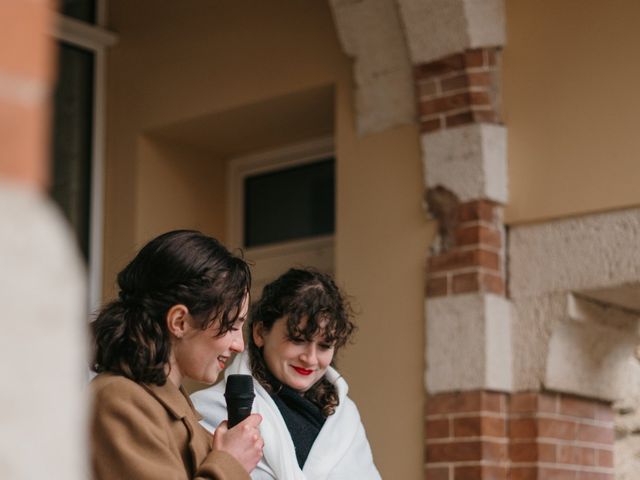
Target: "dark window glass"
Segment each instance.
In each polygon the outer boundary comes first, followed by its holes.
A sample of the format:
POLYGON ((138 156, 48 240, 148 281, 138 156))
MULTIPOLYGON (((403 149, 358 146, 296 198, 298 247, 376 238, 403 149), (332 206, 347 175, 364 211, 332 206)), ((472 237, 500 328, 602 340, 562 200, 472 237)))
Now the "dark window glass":
POLYGON ((88 23, 95 24, 96 20, 96 0, 59 0, 59 10, 63 15, 77 19, 88 23))
POLYGON ((333 233, 335 224, 334 175, 335 160, 331 158, 306 165, 252 176, 245 178, 245 247, 251 247, 333 233))
POLYGON ((58 76, 54 96, 52 154, 53 158, 51 195, 58 204, 74 229, 78 243, 86 259, 88 259, 90 218, 93 98, 94 56, 90 51, 65 44, 59 44, 58 76))

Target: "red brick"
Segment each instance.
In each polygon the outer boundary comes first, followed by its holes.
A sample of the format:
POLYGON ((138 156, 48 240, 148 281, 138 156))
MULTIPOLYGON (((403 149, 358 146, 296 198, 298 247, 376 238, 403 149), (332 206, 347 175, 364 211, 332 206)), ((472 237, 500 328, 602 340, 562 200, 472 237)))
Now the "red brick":
POLYGON ((491 461, 500 462, 508 460, 508 444, 489 441, 483 441, 482 444, 482 459, 486 461, 491 461))
POLYGON ((611 428, 582 424, 578 425, 577 439, 581 441, 608 445, 612 445, 614 440, 614 434, 613 425, 611 428))
POLYGON ((559 401, 561 396, 557 394, 549 393, 540 393, 538 396, 538 404, 537 411, 543 413, 558 413, 559 409, 559 401))
POLYGON ((596 451, 592 448, 588 448, 571 445, 561 444, 557 446, 557 458, 559 463, 574 464, 579 465, 592 466, 596 466, 596 451))
POLYGON ((446 438, 451 436, 450 431, 450 421, 447 419, 442 419, 440 420, 427 420, 425 424, 425 432, 427 440, 437 438, 446 438))
POLYGON ((491 105, 491 100, 487 92, 481 91, 470 91, 469 94, 469 98, 470 104, 475 105, 491 105))
POLYGON ((471 95, 467 92, 433 98, 433 99, 421 101, 419 105, 419 111, 421 115, 442 114, 454 110, 458 110, 471 107, 471 95))
POLYGON ((426 289, 426 296, 431 297, 447 295, 448 291, 448 282, 447 277, 443 276, 438 277, 434 277, 427 280, 426 289))
POLYGON ((537 468, 533 467, 519 467, 515 466, 510 469, 510 480, 538 480, 538 472, 537 468))
POLYGON ((425 480, 449 480, 449 467, 435 467, 427 466, 425 472, 425 480))
POLYGON ((46 111, 43 105, 21 105, 0 99, 0 143, 2 150, 0 157, 0 174, 3 178, 14 180, 40 188, 44 188, 48 179, 48 170, 46 146, 49 125, 46 111))
POLYGON ((537 444, 534 442, 529 442, 527 443, 511 443, 509 446, 509 457, 512 462, 518 462, 522 463, 527 462, 533 462, 538 460, 538 453, 537 444))
POLYGON ((494 252, 478 249, 471 249, 469 250, 455 250, 438 255, 431 256, 429 259, 429 272, 436 272, 449 271, 463 268, 478 267, 483 267, 498 271, 500 264, 500 260, 499 255, 494 252))
POLYGON ((469 79, 467 75, 463 73, 457 76, 441 80, 441 86, 443 91, 449 91, 454 90, 467 89, 469 85, 469 79))
POLYGON ((11 75, 18 75, 49 82, 52 78, 54 53, 54 39, 49 35, 50 27, 53 23, 53 13, 48 2, 16 1, 1 1, 0 6, 0 13, 2 37, 0 44, 0 65, 3 73, 11 75))
POLYGON ((452 293, 456 294, 463 293, 471 292, 475 292, 480 290, 479 274, 474 272, 466 273, 454 275, 452 279, 452 293))
POLYGON ((542 418, 537 420, 538 436, 542 438, 553 438, 565 440, 576 440, 578 425, 576 422, 554 419, 542 418))
POLYGON ((531 413, 535 412, 537 408, 538 393, 525 392, 523 393, 518 393, 511 395, 510 399, 509 408, 510 413, 531 413))
POLYGON ((614 480, 614 473, 609 473, 611 474, 596 472, 577 472, 576 480, 614 480))
POLYGON ((447 462, 470 461, 480 460, 484 459, 482 441, 461 442, 450 442, 434 444, 428 444, 426 447, 426 462, 447 462))
POLYGON ((538 442, 538 460, 541 462, 546 462, 551 463, 557 461, 557 445, 553 443, 538 442))
POLYGON ((487 48, 486 51, 487 56, 486 57, 487 65, 490 66, 494 66, 497 64, 500 50, 499 48, 487 48))
POLYGON ((614 456, 613 451, 608 450, 598 449, 597 452, 597 462, 598 466, 605 467, 614 467, 614 456))
POLYGON ((500 248, 502 243, 501 232, 494 228, 489 228, 483 225, 471 225, 467 224, 457 229, 455 233, 456 245, 467 245, 478 244, 500 248))
POLYGON ((504 467, 490 466, 485 465, 483 466, 455 466, 453 480, 507 480, 508 476, 508 469, 504 467))
POLYGON ((461 54, 455 54, 436 61, 431 62, 419 65, 414 68, 414 74, 416 78, 421 79, 442 75, 453 71, 462 70, 465 66, 465 57, 461 54))
POLYGON ((485 65, 485 49, 475 49, 473 50, 469 50, 465 52, 465 62, 467 67, 480 67, 485 65))
POLYGON ((486 391, 482 391, 481 396, 482 410, 485 411, 500 413, 506 411, 505 407, 506 405, 505 394, 501 393, 486 391))
POLYGON ((428 261, 429 265, 428 269, 430 272, 434 272, 452 270, 462 268, 478 266, 478 259, 477 250, 468 250, 462 251, 458 250, 454 250, 449 252, 438 255, 431 256, 428 261))
POLYGON ((556 462, 556 445, 549 443, 539 443, 533 440, 531 441, 522 443, 520 442, 511 442, 509 448, 510 460, 515 463, 528 463, 536 461, 548 463, 552 463, 556 462))
POLYGON ((468 82, 469 86, 484 87, 488 87, 493 85, 494 81, 494 76, 491 72, 487 71, 485 72, 471 72, 466 75, 468 82))
POLYGON ((596 418, 597 404, 593 401, 570 396, 563 395, 560 399, 559 413, 566 415, 590 419, 596 418))
POLYGON ((458 219, 460 223, 481 220, 491 222, 496 222, 497 218, 497 212, 499 207, 495 203, 485 200, 477 200, 460 204, 458 211, 458 219))
POLYGON ((460 413, 479 412, 481 408, 481 394, 477 391, 459 392, 432 395, 428 397, 426 404, 427 415, 454 413, 460 413))
POLYGON ((538 473, 539 475, 538 479, 551 480, 575 480, 576 473, 574 469, 543 468, 540 468, 538 473))
POLYGON ((515 439, 535 439, 537 436, 537 427, 535 419, 531 418, 523 418, 521 419, 510 419, 508 427, 509 429, 509 437, 515 439))
POLYGON ((446 128, 452 128, 457 126, 470 124, 475 122, 474 113, 470 110, 467 111, 446 116, 445 121, 446 128))
POLYGON ((453 420, 453 434, 457 437, 475 437, 479 436, 498 437, 504 437, 506 433, 505 420, 501 418, 484 416, 480 416, 476 417, 469 417, 457 418, 453 420))
POLYGON ((477 107, 472 107, 472 116, 475 123, 499 123, 499 117, 497 113, 493 110, 478 110, 477 107))
POLYGON ((498 275, 494 275, 487 273, 480 273, 480 283, 481 291, 494 293, 500 295, 506 295, 506 290, 504 280, 498 275))
POLYGON ((437 80, 431 80, 427 81, 423 81, 419 82, 417 87, 419 99, 426 96, 431 96, 435 95, 438 91, 438 87, 437 80))
POLYGON ((611 404, 605 403, 596 403, 596 408, 595 419, 600 421, 613 422, 614 418, 614 413, 611 404))
POLYGON ((420 121, 420 131, 423 133, 430 132, 438 130, 442 128, 442 123, 440 119, 436 118, 437 119, 425 120, 420 121))

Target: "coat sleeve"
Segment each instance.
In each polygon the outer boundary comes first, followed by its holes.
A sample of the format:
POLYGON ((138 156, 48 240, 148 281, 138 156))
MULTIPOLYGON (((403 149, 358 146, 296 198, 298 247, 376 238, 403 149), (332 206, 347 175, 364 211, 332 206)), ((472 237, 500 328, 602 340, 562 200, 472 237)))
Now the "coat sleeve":
MULTIPOLYGON (((330 436, 324 441, 337 446, 332 449, 333 467, 327 472, 326 479, 331 480, 380 480, 380 475, 375 465, 368 439, 357 408, 351 399, 346 397, 342 406, 339 422, 326 423, 325 427, 330 429, 330 436)), ((315 457, 315 461, 319 461, 321 465, 331 465, 331 463, 323 462, 323 458, 315 457)))
MULTIPOLYGON (((119 389, 115 392, 108 389, 96 392, 91 428, 92 446, 92 463, 96 480, 134 479, 139 480, 191 480, 185 466, 182 449, 169 427, 166 411, 158 402, 152 401, 133 389, 119 389)), ((210 452, 201 465, 197 466, 194 479, 224 480, 249 479, 248 475, 237 461, 224 452, 210 452)))

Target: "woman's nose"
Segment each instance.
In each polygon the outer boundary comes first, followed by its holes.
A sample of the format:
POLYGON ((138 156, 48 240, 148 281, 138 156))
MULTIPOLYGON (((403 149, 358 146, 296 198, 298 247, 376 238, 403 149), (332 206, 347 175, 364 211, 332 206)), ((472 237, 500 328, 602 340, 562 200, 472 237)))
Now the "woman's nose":
POLYGON ((301 356, 302 360, 309 364, 313 364, 313 365, 317 363, 317 351, 316 346, 313 342, 308 342, 301 356))
POLYGON ((244 351, 244 342, 242 330, 238 330, 238 331, 233 332, 233 337, 232 342, 230 348, 231 351, 239 353, 244 351))

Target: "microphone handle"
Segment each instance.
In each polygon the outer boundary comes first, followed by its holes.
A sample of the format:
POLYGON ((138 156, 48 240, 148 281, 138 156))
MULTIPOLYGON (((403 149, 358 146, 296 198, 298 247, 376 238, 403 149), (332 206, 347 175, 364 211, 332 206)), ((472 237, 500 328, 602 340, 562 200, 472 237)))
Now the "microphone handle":
POLYGON ((254 395, 240 395, 227 398, 228 422, 228 428, 232 428, 250 415, 253 401, 254 395))

